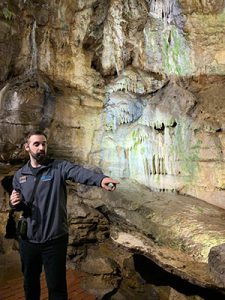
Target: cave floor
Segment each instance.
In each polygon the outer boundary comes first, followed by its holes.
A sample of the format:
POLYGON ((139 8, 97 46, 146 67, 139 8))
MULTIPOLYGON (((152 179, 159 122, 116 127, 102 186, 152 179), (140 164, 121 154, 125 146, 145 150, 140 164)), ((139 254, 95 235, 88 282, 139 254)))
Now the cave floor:
MULTIPOLYGON (((17 251, 13 251, 6 255, 0 255, 0 300, 20 300, 25 299, 24 297, 23 284, 23 280, 22 275, 20 269, 20 264, 19 255, 17 251)), ((90 294, 80 287, 80 283, 84 280, 84 274, 80 272, 74 270, 68 269, 67 272, 67 280, 68 292, 69 296, 68 300, 95 300, 96 298, 95 296, 90 294)), ((41 300, 48 300, 48 293, 44 274, 42 272, 41 281, 41 300)))
MULTIPOLYGON (((0 287, 4 285, 10 280, 14 280, 14 279, 22 277, 22 275, 20 265, 20 260, 19 256, 18 251, 14 250, 16 251, 12 251, 6 254, 1 254, 0 257, 0 287)), ((0 298, 1 300, 2 298, 0 296, 0 298)), ((1 292, 0 295, 1 296, 1 292)))

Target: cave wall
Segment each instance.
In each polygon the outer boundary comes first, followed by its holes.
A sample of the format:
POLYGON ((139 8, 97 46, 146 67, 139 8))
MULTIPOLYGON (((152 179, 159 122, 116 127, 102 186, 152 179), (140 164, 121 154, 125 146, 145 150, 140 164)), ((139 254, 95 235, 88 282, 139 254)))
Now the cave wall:
POLYGON ((224 131, 224 73, 225 69, 224 30, 225 11, 224 1, 153 0, 90 0, 86 1, 44 0, 5 0, 0 2, 0 132, 0 178, 13 173, 25 158, 22 145, 24 133, 33 127, 44 129, 48 133, 50 140, 49 150, 55 156, 98 167, 115 178, 124 177, 133 179, 155 191, 172 192, 191 195, 221 207, 225 208, 224 161, 225 142, 224 131))

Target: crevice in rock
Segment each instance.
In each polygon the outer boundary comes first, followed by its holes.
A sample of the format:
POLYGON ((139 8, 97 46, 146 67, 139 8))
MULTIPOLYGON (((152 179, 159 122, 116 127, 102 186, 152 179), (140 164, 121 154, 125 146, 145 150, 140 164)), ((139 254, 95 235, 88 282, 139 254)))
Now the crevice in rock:
POLYGON ((164 123, 162 123, 158 126, 155 125, 154 128, 156 131, 163 133, 165 129, 165 127, 164 123))
POLYGON ((175 120, 170 127, 175 128, 177 126, 177 122, 175 120))
POLYGON ((206 300, 210 300, 215 299, 220 300, 225 299, 225 295, 222 291, 206 288, 204 288, 197 285, 191 283, 173 274, 168 272, 149 259, 143 255, 137 254, 133 255, 135 269, 140 275, 145 282, 145 284, 152 284, 159 287, 162 286, 168 286, 172 288, 182 294, 188 296, 192 296, 196 295, 206 300))

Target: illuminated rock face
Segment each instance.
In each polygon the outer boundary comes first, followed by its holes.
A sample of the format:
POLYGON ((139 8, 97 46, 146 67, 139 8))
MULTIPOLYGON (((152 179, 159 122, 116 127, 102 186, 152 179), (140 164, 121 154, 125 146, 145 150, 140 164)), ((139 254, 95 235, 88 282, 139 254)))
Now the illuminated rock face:
MULTIPOLYGON (((224 31, 225 9, 223 0, 86 0, 3 0, 0 5, 0 179, 13 174, 24 162, 23 134, 33 127, 45 130, 49 137, 49 151, 53 156, 101 168, 103 172, 121 180, 121 187, 108 202, 103 190, 99 196, 94 189, 88 195, 89 188, 79 187, 83 192, 77 188, 69 193, 68 212, 72 216, 70 254, 76 256, 74 245, 77 241, 77 229, 81 227, 81 236, 87 242, 104 240, 110 233, 106 219, 93 211, 79 209, 75 211, 75 206, 85 202, 103 210, 107 205, 109 217, 116 223, 118 233, 114 238, 116 243, 129 247, 134 251, 141 251, 169 271, 198 284, 201 274, 204 280, 206 264, 196 272, 196 261, 205 264, 210 247, 222 242, 224 235, 223 210, 213 207, 206 202, 225 208, 225 167, 224 163, 225 147, 225 105, 225 62, 224 31), (185 269, 186 254, 190 259, 189 267, 185 269), (96 233, 92 225, 95 220, 98 224, 96 233), (161 245, 170 250, 163 252, 161 245), (150 199, 154 193, 154 204, 150 199), (150 247, 146 249, 146 240, 150 247), (87 224, 84 215, 88 217, 87 224), (128 180, 126 186, 124 178, 128 180)), ((0 185, 0 251, 5 247, 3 241, 9 197, 0 185)), ((211 283, 208 279, 202 281, 204 287, 211 283)))
POLYGON ((116 83, 108 97, 104 108, 105 133, 102 143, 102 156, 103 166, 111 171, 114 176, 131 178, 147 186, 154 191, 169 191, 192 195, 224 208, 224 190, 222 181, 224 165, 223 159, 224 147, 223 121, 224 117, 222 111, 217 111, 216 107, 222 107, 223 99, 223 83, 217 83, 204 91, 196 92, 191 92, 180 85, 171 82, 152 95, 139 95, 122 91, 115 91, 116 83), (211 104, 207 103, 205 99, 206 93, 208 98, 212 96, 211 104), (216 89, 220 91, 220 96, 216 89))
POLYGON ((224 1, 149 0, 79 1, 21 1, 1 2, 0 29, 0 78, 1 82, 0 99, 1 106, 0 141, 1 157, 0 173, 4 176, 12 171, 12 167, 7 163, 12 161, 20 163, 24 156, 22 149, 23 133, 33 127, 42 127, 50 136, 50 152, 56 156, 100 167, 106 172, 115 177, 125 177, 134 179, 155 191, 169 191, 191 195, 225 208, 224 181, 224 79, 225 63, 224 40, 224 1))

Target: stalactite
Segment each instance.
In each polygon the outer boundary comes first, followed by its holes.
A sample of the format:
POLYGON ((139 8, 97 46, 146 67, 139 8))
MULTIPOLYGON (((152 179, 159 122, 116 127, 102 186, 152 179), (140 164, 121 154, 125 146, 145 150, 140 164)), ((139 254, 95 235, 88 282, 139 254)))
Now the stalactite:
POLYGON ((129 99, 127 95, 120 93, 122 94, 118 94, 111 96, 105 106, 105 120, 106 120, 105 124, 107 128, 112 130, 115 131, 120 125, 125 124, 132 123, 138 119, 142 114, 143 110, 143 105, 141 101, 137 101, 137 99, 133 99, 133 97, 129 99))
POLYGON ((112 69, 110 68, 116 69, 117 74, 121 74, 124 69, 124 46, 125 40, 123 26, 123 2, 120 0, 115 0, 112 4, 109 10, 108 15, 108 19, 105 27, 104 28, 104 34, 103 45, 104 43, 103 52, 103 58, 102 62, 105 69, 112 69))
POLYGON ((110 94, 117 91, 130 92, 136 94, 145 94, 152 93, 160 89, 168 82, 167 78, 157 78, 157 74, 153 74, 151 77, 150 75, 140 71, 134 70, 128 68, 128 69, 124 71, 122 75, 117 78, 117 80, 109 84, 106 88, 106 92, 110 94))
POLYGON ((173 20, 174 17, 173 14, 176 2, 176 0, 149 0, 150 14, 152 14, 154 16, 160 17, 164 22, 166 24, 170 24, 173 20))
POLYGON ((31 63, 30 70, 33 71, 37 69, 37 62, 38 52, 36 42, 36 20, 34 20, 33 25, 31 31, 30 40, 31 38, 31 63))

